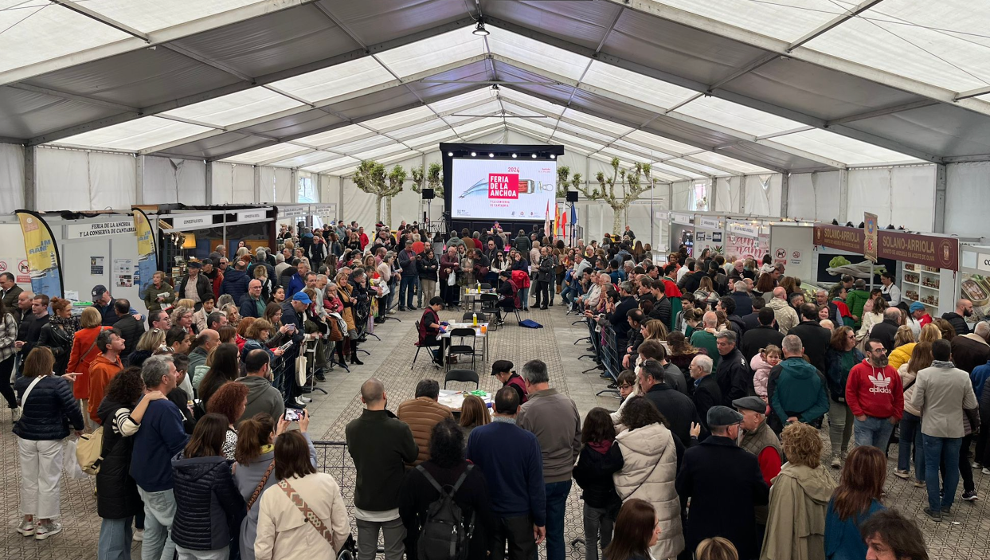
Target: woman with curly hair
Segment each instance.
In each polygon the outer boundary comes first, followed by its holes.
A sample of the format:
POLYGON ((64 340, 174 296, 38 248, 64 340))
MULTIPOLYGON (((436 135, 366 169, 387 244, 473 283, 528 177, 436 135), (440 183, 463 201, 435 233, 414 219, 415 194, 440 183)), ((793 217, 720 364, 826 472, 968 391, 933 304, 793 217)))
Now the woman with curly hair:
POLYGON ((174 309, 171 315, 171 324, 180 326, 189 333, 198 334, 198 332, 195 327, 193 317, 193 309, 190 307, 181 306, 181 305, 174 309))
POLYGON ((836 486, 821 462, 823 443, 817 429, 810 425, 798 422, 794 422, 785 427, 781 435, 783 449, 788 462, 783 465, 771 488, 767 528, 760 559, 818 560, 825 558, 825 530, 827 507, 836 486))
POLYGON ((239 375, 239 365, 238 350, 235 344, 228 343, 222 343, 211 354, 212 361, 209 369, 200 382, 196 392, 203 403, 204 408, 208 407, 209 400, 220 387, 227 382, 236 380, 239 375))
POLYGON ((247 339, 247 334, 253 322, 257 319, 253 317, 246 317, 241 320, 236 329, 235 344, 237 345, 239 350, 243 350, 244 345, 247 339))
POLYGON ((867 557, 867 547, 860 533, 859 527, 864 521, 875 513, 886 508, 880 502, 887 473, 886 464, 886 457, 882 451, 877 448, 869 446, 857 446, 850 452, 840 478, 840 482, 828 506, 825 529, 825 553, 828 560, 867 557))
POLYGON ((235 426, 244 414, 247 404, 248 386, 242 383, 227 382, 216 391, 208 402, 207 409, 208 414, 220 414, 228 420, 228 425, 222 449, 223 456, 229 460, 235 460, 235 452, 237 444, 238 434, 235 426))

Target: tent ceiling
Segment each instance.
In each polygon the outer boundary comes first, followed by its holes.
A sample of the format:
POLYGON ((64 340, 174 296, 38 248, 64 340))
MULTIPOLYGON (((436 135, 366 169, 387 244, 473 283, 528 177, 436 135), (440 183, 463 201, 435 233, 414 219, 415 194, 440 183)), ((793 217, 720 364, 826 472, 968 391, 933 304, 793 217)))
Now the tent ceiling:
POLYGON ((9 142, 44 143, 295 167, 328 174, 362 157, 415 157, 438 143, 497 128, 535 134, 594 157, 660 162, 688 177, 910 162, 990 158, 990 39, 981 34, 990 20, 990 8, 961 0, 879 0, 856 3, 840 0, 605 0, 601 1, 331 0, 173 0, 167 2, 0 0, 0 138, 9 142), (470 34, 474 19, 483 14, 491 34, 484 39, 470 34), (497 98, 486 87, 493 81, 503 86, 497 98))

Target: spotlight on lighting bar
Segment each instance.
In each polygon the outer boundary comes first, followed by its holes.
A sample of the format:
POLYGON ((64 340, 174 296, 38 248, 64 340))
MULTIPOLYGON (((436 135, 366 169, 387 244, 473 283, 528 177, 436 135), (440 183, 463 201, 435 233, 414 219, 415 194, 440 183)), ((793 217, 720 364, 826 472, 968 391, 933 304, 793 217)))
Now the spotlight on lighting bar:
POLYGON ((474 157, 478 156, 477 155, 477 153, 475 152, 471 152, 471 156, 474 157))
POLYGON ((477 36, 486 36, 490 34, 485 27, 483 21, 479 19, 476 28, 471 33, 477 36))
POLYGON ((535 154, 532 154, 532 158, 535 159, 537 158, 537 154, 533 153, 535 154))
POLYGON ((551 154, 550 157, 551 159, 555 159, 556 155, 555 157, 555 154, 551 154))
POLYGON ((453 156, 453 152, 448 152, 448 157, 452 157, 453 156))
POLYGON ((513 159, 516 159, 517 158, 517 154, 513 153, 512 156, 513 159))
POLYGON ((489 157, 492 158, 494 157, 494 153, 489 153, 489 157))

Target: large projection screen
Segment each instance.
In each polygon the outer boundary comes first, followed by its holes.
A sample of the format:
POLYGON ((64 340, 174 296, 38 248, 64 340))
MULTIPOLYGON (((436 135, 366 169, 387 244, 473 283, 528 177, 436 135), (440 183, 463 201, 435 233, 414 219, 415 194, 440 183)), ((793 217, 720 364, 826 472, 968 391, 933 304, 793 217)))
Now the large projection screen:
POLYGON ((451 197, 451 219, 537 220, 545 217, 548 206, 553 204, 555 196, 556 160, 535 160, 476 158, 456 158, 452 160, 451 197))

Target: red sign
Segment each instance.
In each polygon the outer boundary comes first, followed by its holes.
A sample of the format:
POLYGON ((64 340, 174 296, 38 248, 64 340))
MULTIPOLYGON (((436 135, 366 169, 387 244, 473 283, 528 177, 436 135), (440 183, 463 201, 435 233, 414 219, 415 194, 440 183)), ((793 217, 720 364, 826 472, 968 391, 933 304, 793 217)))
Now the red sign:
POLYGON ((819 245, 859 254, 863 254, 864 242, 863 230, 862 229, 826 224, 815 224, 814 229, 814 241, 815 245, 819 245))
POLYGON ((888 230, 879 230, 879 257, 895 260, 899 260, 939 268, 946 268, 958 271, 959 253, 958 239, 949 237, 941 237, 920 235, 888 230))
POLYGON ((519 174, 489 174, 489 191, 488 193, 489 199, 518 199, 519 191, 519 174))

